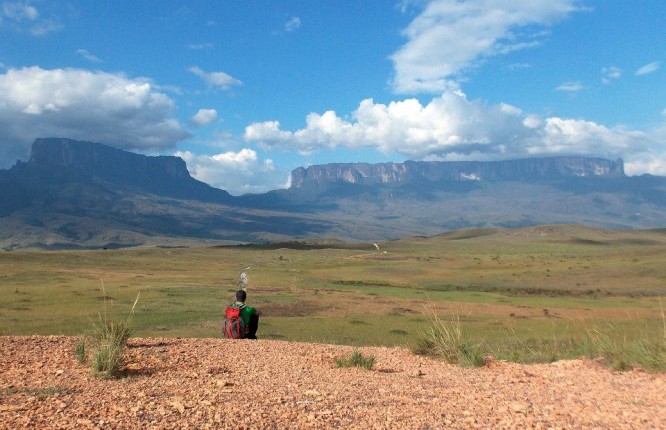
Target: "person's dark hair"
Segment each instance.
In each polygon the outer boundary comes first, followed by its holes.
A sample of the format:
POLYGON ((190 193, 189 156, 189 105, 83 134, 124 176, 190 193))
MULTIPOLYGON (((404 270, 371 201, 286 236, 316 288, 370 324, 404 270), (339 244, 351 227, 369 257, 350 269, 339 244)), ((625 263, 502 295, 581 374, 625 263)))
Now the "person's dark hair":
POLYGON ((240 302, 245 302, 246 298, 246 292, 242 290, 238 290, 236 293, 236 300, 240 302))

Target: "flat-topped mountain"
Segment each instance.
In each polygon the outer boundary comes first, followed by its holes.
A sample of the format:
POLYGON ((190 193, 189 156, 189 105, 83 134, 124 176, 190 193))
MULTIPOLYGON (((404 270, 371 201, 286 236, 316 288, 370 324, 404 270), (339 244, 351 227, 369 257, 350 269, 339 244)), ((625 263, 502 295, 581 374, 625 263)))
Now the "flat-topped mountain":
POLYGON ((361 163, 318 165, 293 170, 291 188, 260 194, 235 197, 191 177, 183 160, 177 157, 139 155, 96 143, 55 138, 37 140, 33 146, 31 159, 0 172, 0 248, 11 249, 26 247, 97 247, 170 244, 285 241, 302 238, 332 238, 374 241, 420 235, 434 235, 444 231, 470 227, 518 227, 545 224, 581 224, 609 228, 658 228, 666 224, 666 178, 653 176, 628 177, 624 173, 622 160, 579 157, 558 157, 490 162, 417 162, 369 164, 361 163))
POLYGON ((120 150, 102 144, 64 139, 36 139, 29 162, 19 162, 8 170, 0 170, 0 248, 11 249, 23 247, 109 247, 154 244, 190 243, 202 240, 244 242, 317 234, 324 229, 320 222, 298 214, 267 210, 258 210, 239 204, 236 199, 225 191, 210 186, 191 177, 183 160, 178 157, 162 156, 152 157, 120 150))
POLYGON ((575 177, 625 177, 622 159, 614 161, 598 158, 574 157, 552 157, 550 158, 537 158, 503 161, 479 162, 464 161, 458 162, 443 162, 407 161, 403 163, 381 163, 377 164, 359 163, 340 163, 321 165, 314 165, 306 168, 300 167, 291 172, 291 187, 320 187, 330 184, 342 183, 359 184, 389 184, 414 182, 473 181, 519 181, 552 180, 575 177))
POLYGON ((32 148, 30 161, 24 163, 18 162, 10 171, 16 179, 34 183, 39 182, 62 183, 77 181, 102 184, 106 183, 140 192, 172 197, 217 202, 227 202, 231 196, 225 191, 214 188, 191 177, 182 158, 171 156, 146 156, 117 149, 103 144, 59 138, 40 138, 35 141, 32 148))

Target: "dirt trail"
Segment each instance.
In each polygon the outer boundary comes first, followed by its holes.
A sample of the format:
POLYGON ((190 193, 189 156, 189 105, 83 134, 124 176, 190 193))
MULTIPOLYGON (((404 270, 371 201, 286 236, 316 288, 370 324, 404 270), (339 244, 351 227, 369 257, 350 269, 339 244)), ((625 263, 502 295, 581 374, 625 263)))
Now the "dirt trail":
POLYGON ((347 356, 354 350, 350 347, 262 340, 256 341, 230 341, 218 339, 130 339, 131 364, 126 378, 118 380, 101 380, 91 377, 88 368, 77 363, 73 353, 76 337, 0 337, 0 429, 38 428, 107 428, 111 429, 242 428, 260 429, 331 428, 421 429, 514 428, 614 428, 641 429, 666 428, 666 375, 637 372, 613 372, 589 360, 564 361, 551 364, 529 365, 495 362, 486 367, 466 369, 418 356, 400 348, 361 348, 362 353, 374 355, 377 360, 374 371, 335 367, 334 359, 347 356))

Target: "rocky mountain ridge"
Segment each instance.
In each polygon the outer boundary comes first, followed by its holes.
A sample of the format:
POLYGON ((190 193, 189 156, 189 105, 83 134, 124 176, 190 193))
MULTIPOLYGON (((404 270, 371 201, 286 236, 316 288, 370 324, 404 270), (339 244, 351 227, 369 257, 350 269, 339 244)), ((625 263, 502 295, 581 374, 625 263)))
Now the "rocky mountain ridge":
POLYGON ((503 161, 476 162, 472 161, 448 162, 409 161, 402 163, 381 163, 377 164, 359 163, 340 163, 321 165, 313 165, 306 168, 300 167, 291 172, 291 187, 321 186, 337 183, 364 184, 385 184, 427 181, 431 182, 454 181, 518 181, 549 180, 576 177, 625 177, 622 159, 613 161, 600 158, 592 158, 576 156, 563 157, 533 158, 503 161))
POLYGON ((35 141, 32 148, 30 161, 24 163, 19 161, 9 172, 20 182, 30 178, 33 184, 37 181, 55 183, 76 180, 87 182, 107 183, 153 194, 181 198, 191 198, 196 200, 222 202, 229 200, 230 196, 226 191, 214 188, 191 177, 182 158, 173 156, 147 156, 117 149, 103 144, 60 138, 40 138, 35 141), (68 177, 61 177, 67 171, 68 177))
POLYGON ((106 247, 205 242, 230 243, 285 241, 302 238, 336 238, 344 240, 373 241, 420 235, 434 235, 444 231, 473 227, 520 227, 544 224, 580 224, 608 228, 662 228, 666 220, 666 178, 648 175, 629 177, 624 174, 622 161, 580 157, 559 157, 490 162, 415 162, 371 164, 356 163, 313 166, 293 170, 291 188, 261 194, 234 196, 190 177, 183 159, 175 157, 151 157, 118 150, 102 144, 61 139, 38 139, 33 146, 32 158, 0 172, 0 248, 11 249, 26 247, 106 247))

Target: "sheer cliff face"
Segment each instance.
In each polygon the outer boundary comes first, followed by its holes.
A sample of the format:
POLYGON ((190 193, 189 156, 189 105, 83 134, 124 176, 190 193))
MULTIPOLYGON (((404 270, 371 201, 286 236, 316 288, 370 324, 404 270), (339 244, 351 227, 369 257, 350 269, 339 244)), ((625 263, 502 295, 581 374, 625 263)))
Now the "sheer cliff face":
POLYGON ((46 182, 69 181, 74 177, 79 181, 104 182, 118 186, 165 196, 198 199, 206 201, 225 201, 229 196, 226 191, 215 189, 191 177, 182 158, 171 156, 146 156, 121 150, 101 144, 61 138, 45 138, 36 140, 33 144, 31 158, 27 163, 17 164, 15 174, 21 178, 21 172, 28 173, 33 181, 42 181, 46 182), (63 178, 63 172, 68 172, 63 178))
POLYGON ((305 168, 299 167, 291 172, 291 184, 293 188, 312 186, 319 187, 337 183, 364 184, 393 183, 453 181, 527 181, 582 177, 625 177, 622 159, 614 161, 597 158, 575 157, 553 157, 491 162, 423 162, 407 161, 403 163, 385 163, 375 164, 357 163, 316 165, 305 168))
POLYGON ((378 164, 356 163, 350 163, 348 164, 337 164, 315 165, 306 168, 300 167, 292 171, 291 176, 291 187, 298 187, 310 184, 317 185, 323 185, 340 182, 352 183, 390 183, 403 181, 411 175, 410 169, 406 164, 400 163, 384 163, 378 164))
POLYGON ((48 138, 46 139, 38 139, 33 143, 31 158, 29 162, 32 168, 55 167, 65 167, 74 168, 83 173, 124 182, 135 181, 139 179, 143 181, 167 177, 173 179, 186 179, 190 177, 185 163, 181 158, 169 156, 151 157, 124 151, 101 144, 58 138, 48 138))

